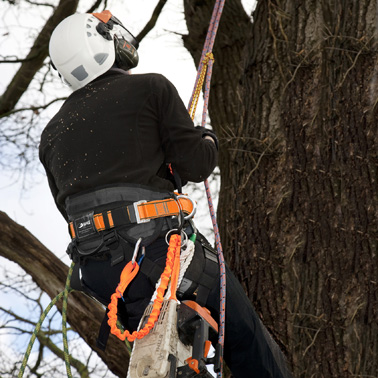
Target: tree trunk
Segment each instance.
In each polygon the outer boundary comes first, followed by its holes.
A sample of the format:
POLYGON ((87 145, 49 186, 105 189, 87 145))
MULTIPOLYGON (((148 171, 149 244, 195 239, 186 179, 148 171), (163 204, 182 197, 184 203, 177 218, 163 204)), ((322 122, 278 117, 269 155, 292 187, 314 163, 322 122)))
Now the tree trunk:
MULTIPOLYGON (((16 263, 28 273, 40 288, 52 298, 64 290, 65 283, 68 271, 68 267, 62 262, 23 227, 19 225, 12 220, 4 213, 0 212, 0 256, 4 257, 16 263)), ((69 295, 67 316, 68 322, 71 326, 87 343, 91 348, 95 350, 112 372, 120 377, 125 377, 127 370, 129 357, 125 345, 114 336, 110 336, 107 348, 106 353, 101 351, 96 348, 96 341, 101 323, 105 313, 104 309, 98 303, 81 293, 72 293, 69 295)), ((56 304, 60 312, 63 309, 61 301, 56 304)))
MULTIPOLYGON (((378 376, 377 208, 377 130, 375 126, 377 115, 377 2, 367 0, 258 1, 252 24, 248 24, 238 1, 226 1, 225 12, 221 20, 215 48, 215 60, 209 110, 213 127, 220 137, 221 151, 220 167, 222 180, 218 216, 226 259, 241 281, 265 324, 288 356, 295 377, 327 377, 378 376)), ((208 1, 186 1, 185 11, 189 34, 184 41, 196 58, 200 47, 194 42, 199 33, 203 34, 210 16, 208 1)))

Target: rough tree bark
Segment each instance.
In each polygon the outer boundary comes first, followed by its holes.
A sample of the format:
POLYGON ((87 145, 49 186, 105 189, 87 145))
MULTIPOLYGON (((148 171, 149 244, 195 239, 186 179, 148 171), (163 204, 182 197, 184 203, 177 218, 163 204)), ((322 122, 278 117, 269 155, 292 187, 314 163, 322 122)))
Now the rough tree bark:
MULTIPOLYGON (((221 139, 221 189, 218 215, 226 259, 238 276, 263 320, 286 353, 297 377, 325 377, 378 376, 377 216, 377 129, 374 122, 377 116, 377 2, 368 0, 309 0, 298 2, 292 0, 258 1, 253 24, 248 23, 238 0, 228 0, 216 40, 214 73, 209 113, 214 127, 221 139)), ((186 0, 185 11, 189 34, 183 42, 198 60, 197 35, 203 33, 210 14, 208 1, 186 0)))
MULTIPOLYGON (((0 211, 0 255, 16 263, 28 273, 39 287, 51 298, 53 298, 64 290, 65 283, 68 271, 68 267, 63 263, 31 234, 23 227, 19 225, 12 220, 4 213, 0 211)), ((98 333, 105 311, 100 305, 83 294, 74 292, 69 295, 68 303, 67 320, 70 325, 102 359, 112 372, 120 377, 124 377, 127 370, 127 366, 129 357, 125 344, 112 336, 109 339, 106 353, 101 351, 96 348, 96 341, 98 333)), ((60 300, 57 305, 60 312, 62 309, 62 303, 60 300)))

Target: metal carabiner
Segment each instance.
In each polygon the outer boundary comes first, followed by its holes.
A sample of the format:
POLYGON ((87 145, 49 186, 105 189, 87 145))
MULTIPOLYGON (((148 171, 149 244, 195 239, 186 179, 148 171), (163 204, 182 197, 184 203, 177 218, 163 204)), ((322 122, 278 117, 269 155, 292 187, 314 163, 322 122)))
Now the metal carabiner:
POLYGON ((133 251, 132 264, 134 265, 136 260, 137 254, 138 256, 139 249, 142 239, 143 238, 139 238, 135 246, 134 253, 133 251))

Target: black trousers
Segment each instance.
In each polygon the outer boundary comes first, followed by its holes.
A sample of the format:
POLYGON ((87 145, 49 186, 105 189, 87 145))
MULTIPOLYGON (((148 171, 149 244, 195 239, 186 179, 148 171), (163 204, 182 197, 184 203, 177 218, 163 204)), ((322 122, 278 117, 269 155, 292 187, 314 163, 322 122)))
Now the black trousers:
MULTIPOLYGON (((226 305, 224 358, 232 373, 235 378, 263 378, 267 377, 282 378, 292 377, 286 367, 286 362, 284 356, 263 325, 239 282, 226 265, 226 305)), ((137 329, 140 320, 146 308, 155 289, 154 283, 140 271, 124 293, 124 301, 119 301, 119 314, 123 323, 130 332, 137 329)), ((106 305, 119 282, 121 272, 128 260, 111 267, 110 260, 99 261, 89 260, 81 269, 84 284, 96 298, 106 305)), ((162 266, 165 266, 167 247, 164 238, 160 238, 146 248, 146 255, 151 260, 162 266)), ((215 320, 219 320, 219 283, 210 292, 206 305, 215 320)))

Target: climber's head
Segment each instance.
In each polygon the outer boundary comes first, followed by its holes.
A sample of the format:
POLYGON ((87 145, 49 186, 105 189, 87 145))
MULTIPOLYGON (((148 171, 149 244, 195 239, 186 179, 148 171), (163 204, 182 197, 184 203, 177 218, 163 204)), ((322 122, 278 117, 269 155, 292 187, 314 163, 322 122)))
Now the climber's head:
POLYGON ((137 51, 139 43, 131 33, 123 26, 121 22, 108 11, 106 10, 100 13, 86 14, 74 14, 65 19, 55 28, 50 39, 49 50, 53 66, 73 90, 79 89, 107 71, 115 64, 121 69, 128 70, 137 66, 139 58, 137 51))

